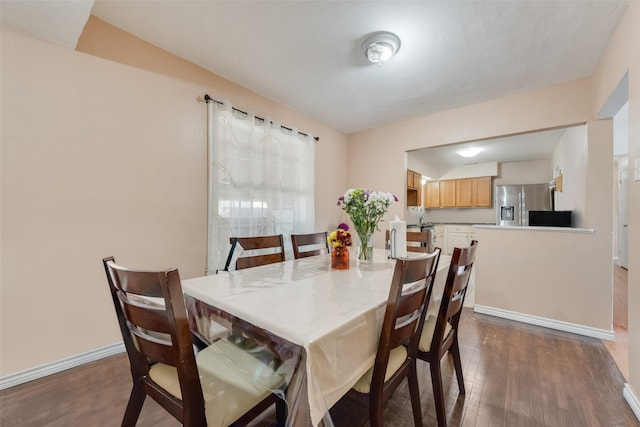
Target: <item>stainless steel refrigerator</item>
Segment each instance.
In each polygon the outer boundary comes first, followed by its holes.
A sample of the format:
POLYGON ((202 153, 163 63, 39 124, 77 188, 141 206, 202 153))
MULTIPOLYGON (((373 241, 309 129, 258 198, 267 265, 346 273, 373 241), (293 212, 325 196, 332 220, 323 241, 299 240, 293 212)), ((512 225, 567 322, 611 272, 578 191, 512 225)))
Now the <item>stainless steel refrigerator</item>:
POLYGON ((496 224, 500 226, 529 226, 529 211, 548 211, 552 210, 552 195, 548 183, 542 184, 510 185, 500 185, 496 186, 495 191, 496 224))

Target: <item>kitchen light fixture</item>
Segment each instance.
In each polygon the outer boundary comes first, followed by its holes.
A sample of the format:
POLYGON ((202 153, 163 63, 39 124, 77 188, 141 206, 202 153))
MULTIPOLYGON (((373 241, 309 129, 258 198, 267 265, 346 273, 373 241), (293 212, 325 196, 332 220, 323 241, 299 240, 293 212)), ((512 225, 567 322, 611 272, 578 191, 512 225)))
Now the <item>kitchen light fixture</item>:
POLYGON ((401 43, 398 36, 390 32, 381 31, 373 33, 366 38, 362 46, 362 50, 366 58, 371 62, 380 65, 385 61, 389 59, 400 49, 401 43))
POLYGON ((456 152, 459 156, 468 158, 469 157, 473 157, 477 155, 478 153, 482 151, 482 149, 477 147, 469 147, 467 148, 461 149, 456 151, 456 152))

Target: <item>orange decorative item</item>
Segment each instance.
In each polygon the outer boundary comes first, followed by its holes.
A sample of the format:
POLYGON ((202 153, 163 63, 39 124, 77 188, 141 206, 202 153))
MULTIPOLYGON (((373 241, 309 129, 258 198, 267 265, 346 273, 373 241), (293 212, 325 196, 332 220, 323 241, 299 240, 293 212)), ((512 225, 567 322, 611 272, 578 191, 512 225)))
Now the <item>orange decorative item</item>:
POLYGON ((345 246, 339 246, 333 248, 331 254, 331 268, 339 270, 348 269, 349 267, 349 249, 345 246))

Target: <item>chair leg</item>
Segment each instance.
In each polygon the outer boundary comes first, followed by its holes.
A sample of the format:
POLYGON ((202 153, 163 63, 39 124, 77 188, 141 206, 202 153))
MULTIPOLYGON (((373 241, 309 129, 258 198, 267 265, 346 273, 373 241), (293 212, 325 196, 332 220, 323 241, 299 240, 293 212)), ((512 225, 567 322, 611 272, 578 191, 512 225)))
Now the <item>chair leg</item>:
POLYGON ((459 389, 460 394, 465 394, 465 389, 463 377, 459 347, 457 338, 457 334, 453 343, 449 350, 452 355, 459 389))
POLYGON ((422 411, 419 391, 419 387, 417 375, 417 371, 416 360, 414 359, 409 370, 408 381, 410 395, 414 419, 414 423, 416 427, 423 427, 422 416, 422 411))
POLYGON ((445 410, 443 389, 440 366, 440 359, 430 361, 430 368, 436 412, 438 424, 439 427, 446 427, 446 414, 445 410))
POLYGON ((369 417, 370 427, 383 427, 383 401, 382 396, 376 396, 371 393, 369 401, 369 417))
POLYGON ((277 398, 275 403, 276 407, 276 423, 277 427, 283 427, 286 425, 287 415, 287 406, 286 401, 280 398, 277 398))
POLYGON ((124 416, 122 422, 121 427, 134 427, 136 424, 144 402, 146 395, 139 382, 134 382, 130 396, 124 416))

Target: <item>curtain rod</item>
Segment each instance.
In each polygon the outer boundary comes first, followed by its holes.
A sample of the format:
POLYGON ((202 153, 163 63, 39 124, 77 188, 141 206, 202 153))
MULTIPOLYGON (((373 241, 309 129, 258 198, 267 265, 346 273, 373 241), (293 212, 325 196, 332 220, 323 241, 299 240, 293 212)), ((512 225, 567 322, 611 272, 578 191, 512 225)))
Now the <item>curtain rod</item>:
MULTIPOLYGON (((219 105, 223 105, 223 102, 214 99, 207 94, 205 94, 204 99, 206 103, 213 102, 219 105)), ((240 113, 246 116, 248 113, 244 111, 232 106, 232 110, 240 113)), ((281 128, 289 131, 293 131, 293 129, 285 126, 281 125, 281 128)), ((258 120, 265 122, 265 119, 257 116, 253 116, 258 120)), ((298 134, 307 137, 308 134, 298 131, 298 134)), ((312 138, 318 143, 320 137, 316 136, 312 138)), ((274 122, 269 122, 272 124, 274 122)))

